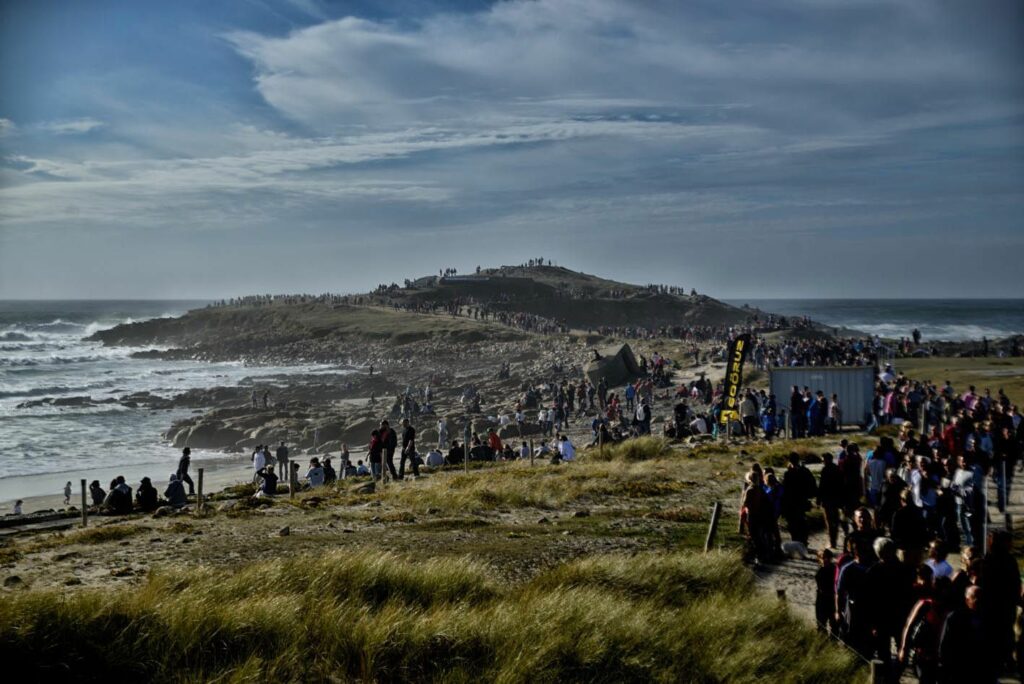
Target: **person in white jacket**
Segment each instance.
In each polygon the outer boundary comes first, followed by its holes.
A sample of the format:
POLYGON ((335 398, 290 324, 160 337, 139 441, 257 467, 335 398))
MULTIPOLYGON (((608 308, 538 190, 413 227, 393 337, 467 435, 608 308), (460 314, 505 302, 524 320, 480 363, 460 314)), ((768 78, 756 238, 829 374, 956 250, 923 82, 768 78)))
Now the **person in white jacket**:
POLYGON ((561 435, 558 448, 563 461, 570 462, 574 460, 575 456, 575 448, 566 435, 561 435))

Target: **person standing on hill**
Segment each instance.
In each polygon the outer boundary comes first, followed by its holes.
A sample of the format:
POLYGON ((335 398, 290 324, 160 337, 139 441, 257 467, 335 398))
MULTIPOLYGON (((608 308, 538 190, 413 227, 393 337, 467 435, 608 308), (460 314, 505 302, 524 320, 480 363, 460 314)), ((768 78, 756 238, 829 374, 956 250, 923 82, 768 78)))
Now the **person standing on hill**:
POLYGON ((446 419, 442 417, 438 421, 437 427, 438 433, 438 450, 445 448, 448 444, 448 431, 446 419))
POLYGON ((793 438, 800 438, 805 436, 806 416, 806 407, 803 396, 798 386, 794 385, 790 399, 790 415, 792 435, 793 438))
POLYGON ((189 496, 194 495, 194 484, 188 473, 191 461, 190 455, 191 451, 189 447, 184 447, 181 458, 180 458, 177 471, 178 478, 181 482, 189 484, 189 496))
POLYGON ((416 454, 415 441, 416 430, 410 423, 409 419, 403 419, 402 424, 403 428, 402 449, 398 475, 400 480, 404 478, 406 459, 410 462, 412 472, 414 477, 419 477, 418 459, 416 454))
POLYGON ((377 480, 381 479, 382 473, 382 466, 384 446, 380 435, 380 431, 375 429, 371 433, 368 451, 368 459, 373 480, 377 480))
POLYGON ((394 430, 390 426, 389 421, 383 420, 380 424, 380 438, 383 446, 386 463, 387 468, 391 478, 395 480, 400 478, 393 462, 395 450, 397 449, 397 436, 394 430))
POLYGON ((808 436, 824 436, 825 430, 827 407, 823 393, 819 390, 816 395, 811 395, 807 404, 807 432, 808 436))
POLYGON ((282 441, 276 451, 276 456, 279 474, 278 477, 283 479, 287 477, 288 469, 289 451, 284 441, 282 441))

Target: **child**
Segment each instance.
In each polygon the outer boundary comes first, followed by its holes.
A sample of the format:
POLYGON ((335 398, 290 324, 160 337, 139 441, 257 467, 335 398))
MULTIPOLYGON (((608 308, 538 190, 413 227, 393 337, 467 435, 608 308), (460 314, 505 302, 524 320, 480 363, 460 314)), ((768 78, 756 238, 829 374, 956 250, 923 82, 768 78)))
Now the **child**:
POLYGON ((72 493, 72 485, 69 480, 64 487, 64 505, 69 505, 72 493))
POLYGON ((833 555, 831 550, 826 548, 818 552, 819 566, 815 576, 816 589, 815 610, 816 619, 820 632, 835 633, 834 615, 835 611, 835 567, 833 563, 833 555))
POLYGON ((19 499, 15 502, 13 509, 13 515, 22 515, 23 511, 22 508, 23 500, 19 499))

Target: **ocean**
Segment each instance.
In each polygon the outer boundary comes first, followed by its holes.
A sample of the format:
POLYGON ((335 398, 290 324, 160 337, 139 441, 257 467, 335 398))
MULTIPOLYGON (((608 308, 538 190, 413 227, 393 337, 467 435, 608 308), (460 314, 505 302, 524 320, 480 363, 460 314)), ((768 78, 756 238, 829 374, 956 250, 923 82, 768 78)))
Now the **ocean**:
POLYGON ((910 337, 915 327, 921 331, 923 341, 960 341, 985 337, 995 339, 1024 333, 1024 299, 729 299, 728 303, 738 306, 745 304, 770 312, 790 316, 810 316, 813 320, 832 326, 841 326, 888 338, 910 337))
MULTIPOLYGON (((179 451, 162 442, 160 435, 176 419, 191 414, 191 409, 156 410, 130 409, 115 403, 83 408, 42 406, 17 409, 18 404, 34 399, 86 396, 99 400, 145 390, 167 398, 192 388, 239 384, 245 379, 291 372, 320 372, 325 366, 253 367, 238 363, 214 363, 128 358, 135 349, 103 347, 100 343, 82 341, 93 332, 127 322, 178 315, 206 304, 201 301, 0 301, 0 503, 19 497, 57 494, 66 476, 96 477, 106 487, 103 475, 115 472, 135 481, 144 474, 161 483, 176 466, 179 451)), ((226 458, 221 452, 193 451, 193 459, 199 466, 205 460, 226 458)))

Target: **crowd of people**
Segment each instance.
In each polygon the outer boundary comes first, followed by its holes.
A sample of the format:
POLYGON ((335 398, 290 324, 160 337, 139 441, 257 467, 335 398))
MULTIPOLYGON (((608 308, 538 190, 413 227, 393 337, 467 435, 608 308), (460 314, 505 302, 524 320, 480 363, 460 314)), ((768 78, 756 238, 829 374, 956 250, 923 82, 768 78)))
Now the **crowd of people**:
MULTIPOLYGON (((1004 511, 1012 490, 1012 476, 1021 464, 1024 424, 1017 408, 1004 393, 957 392, 949 382, 942 389, 886 371, 879 375, 878 392, 885 396, 917 392, 942 408, 923 405, 904 420, 892 417, 901 426, 896 437, 881 436, 862 457, 860 446, 842 439, 837 453, 821 454, 822 469, 817 480, 794 451, 783 474, 755 463, 746 476, 741 505, 741 527, 748 542, 747 557, 758 562, 777 563, 786 553, 779 525, 782 520, 792 541, 805 550, 809 541, 808 513, 815 504, 822 510, 828 547, 819 552, 816 611, 821 628, 839 637, 863 657, 882 659, 893 678, 909 663, 923 682, 993 681, 1012 665, 1015 651, 1014 624, 1022 600, 1020 576, 1009 532, 989 525, 988 479, 994 480, 997 510, 1004 511), (962 566, 955 572, 947 557, 959 552, 962 566)), ((818 433, 810 424, 800 435, 818 433)))

